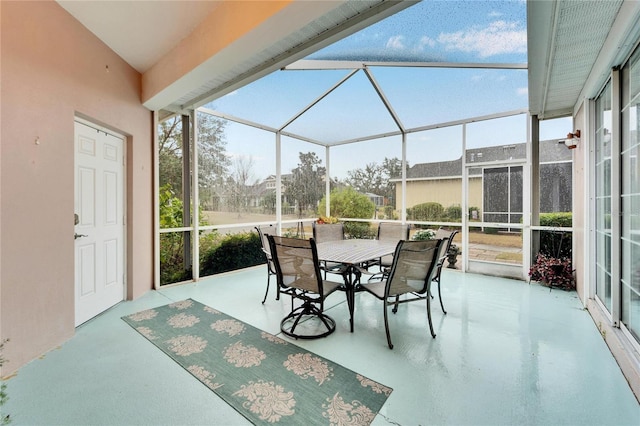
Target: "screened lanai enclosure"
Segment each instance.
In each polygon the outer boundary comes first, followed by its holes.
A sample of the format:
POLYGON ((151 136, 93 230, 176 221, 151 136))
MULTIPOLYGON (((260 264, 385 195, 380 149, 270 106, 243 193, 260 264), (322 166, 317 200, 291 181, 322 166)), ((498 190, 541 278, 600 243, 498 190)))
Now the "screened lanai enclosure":
POLYGON ((562 142, 572 130, 570 117, 539 122, 528 114, 525 2, 503 2, 483 7, 464 8, 465 2, 434 2, 419 3, 194 110, 165 112, 158 124, 157 272, 163 285, 187 281, 242 266, 264 262, 258 249, 256 258, 235 247, 245 244, 260 246, 253 227, 273 225, 273 233, 309 238, 313 220, 342 220, 350 237, 374 238, 380 221, 396 221, 411 224, 412 234, 419 229, 444 227, 460 231, 454 243, 460 253, 450 268, 526 279, 530 265, 540 250, 571 256, 572 154, 562 142), (470 38, 463 38, 447 17, 455 13, 462 23, 478 19, 479 9, 490 22, 470 38), (522 44, 505 46, 498 33, 522 33, 522 44))

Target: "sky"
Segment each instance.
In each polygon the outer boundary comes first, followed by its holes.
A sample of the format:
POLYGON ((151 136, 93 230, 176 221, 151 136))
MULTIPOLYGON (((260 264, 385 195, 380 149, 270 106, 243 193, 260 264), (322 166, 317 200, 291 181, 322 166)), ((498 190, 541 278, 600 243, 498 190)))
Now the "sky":
MULTIPOLYGON (((526 64, 526 2, 522 0, 487 1, 477 0, 425 0, 310 55, 307 59, 368 61, 526 64)), ((372 67, 370 73, 381 88, 406 129, 527 108, 527 70, 459 68, 372 67)), ((304 108, 348 75, 349 70, 298 71, 278 71, 211 103, 206 107, 279 129, 304 108)), ((330 143, 399 130, 363 71, 359 71, 284 130, 330 143)), ((272 133, 231 123, 227 127, 228 152, 233 156, 252 156, 256 180, 275 173, 275 137, 272 133)), ((385 157, 402 157, 401 138, 397 136, 361 143, 331 147, 330 169, 332 177, 345 178, 348 171, 373 162, 380 164, 385 157)), ((462 155, 462 129, 458 126, 408 135, 407 158, 410 164, 457 159, 462 155)), ((526 142, 526 115, 514 118, 467 126, 467 148, 526 142)), ((325 147, 288 138, 282 138, 282 174, 297 166, 299 152, 315 152, 324 160, 325 147)), ((571 130, 570 118, 544 123, 541 129, 541 139, 560 138, 571 130)))

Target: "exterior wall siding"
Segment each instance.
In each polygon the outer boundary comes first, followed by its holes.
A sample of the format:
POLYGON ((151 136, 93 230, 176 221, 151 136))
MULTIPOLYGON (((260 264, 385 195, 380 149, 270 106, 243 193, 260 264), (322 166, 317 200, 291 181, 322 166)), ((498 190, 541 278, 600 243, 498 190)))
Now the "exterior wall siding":
MULTIPOLYGON (((407 208, 429 201, 438 202, 445 208, 454 205, 460 205, 462 194, 461 178, 450 178, 448 179, 443 179, 407 181, 407 208)), ((469 181, 469 190, 470 198, 468 203, 469 207, 477 207, 482 209, 482 181, 481 177, 472 177, 469 181)), ((396 198, 398 201, 396 206, 401 206, 402 200, 402 193, 401 186, 399 183, 396 187, 396 198)))

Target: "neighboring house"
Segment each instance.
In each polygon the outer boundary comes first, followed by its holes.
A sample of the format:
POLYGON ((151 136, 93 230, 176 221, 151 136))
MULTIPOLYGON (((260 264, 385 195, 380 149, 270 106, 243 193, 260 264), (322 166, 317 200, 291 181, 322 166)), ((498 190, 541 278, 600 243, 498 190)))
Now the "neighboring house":
MULTIPOLYGON (((480 219, 488 222, 519 223, 522 213, 522 176, 526 144, 495 146, 467 150, 466 159, 469 181, 469 192, 468 206, 477 208, 481 213, 480 219)), ((449 161, 415 164, 407 170, 406 208, 429 201, 439 203, 446 208, 460 203, 462 191, 462 159, 449 161)), ((572 160, 571 151, 558 140, 540 141, 540 169, 541 187, 546 189, 540 192, 540 212, 571 212, 572 200, 572 160)), ((396 183, 396 195, 399 207, 402 202, 401 179, 390 179, 396 183)))
POLYGON ((366 192, 368 193, 363 194, 365 195, 373 202, 376 207, 380 207, 384 206, 384 198, 383 196, 370 193, 366 192))
MULTIPOLYGON (((261 198, 267 197, 270 192, 275 194, 276 190, 276 175, 268 175, 261 184, 264 185, 264 191, 259 193, 261 198)), ((287 174, 281 174, 281 185, 282 202, 285 206, 289 204, 286 191, 286 186, 288 181, 290 181, 293 175, 291 173, 287 174)))

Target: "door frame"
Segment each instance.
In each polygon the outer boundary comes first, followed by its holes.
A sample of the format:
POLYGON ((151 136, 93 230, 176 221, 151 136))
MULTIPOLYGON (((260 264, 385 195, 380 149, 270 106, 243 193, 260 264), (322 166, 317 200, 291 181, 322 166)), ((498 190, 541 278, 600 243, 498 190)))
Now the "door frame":
MULTIPOLYGON (((463 232, 464 262, 464 268, 466 272, 489 273, 499 271, 503 276, 526 280, 528 276, 530 257, 528 253, 529 248, 525 246, 530 230, 530 218, 526 215, 527 203, 531 196, 530 183, 531 175, 529 171, 530 158, 516 158, 511 160, 479 162, 463 162, 463 195, 464 199, 463 212, 468 211, 469 205, 469 169, 474 168, 482 168, 482 181, 484 181, 484 169, 522 167, 523 186, 522 191, 522 214, 523 220, 521 224, 513 224, 507 223, 503 226, 521 230, 522 236, 522 264, 513 264, 469 259, 468 238, 470 227, 501 227, 502 223, 490 222, 485 222, 483 217, 481 222, 475 222, 471 223, 468 219, 468 214, 463 213, 463 221, 462 228, 463 232)), ((482 213, 484 216, 484 183, 482 183, 482 213)))
MULTIPOLYGON (((74 119, 74 127, 76 122, 88 126, 117 138, 122 139, 122 164, 123 168, 122 183, 122 192, 123 220, 123 246, 122 254, 123 268, 123 288, 122 301, 126 301, 129 288, 128 275, 128 267, 127 263, 128 257, 128 229, 127 218, 128 214, 127 195, 128 182, 127 165, 128 139, 124 132, 116 131, 98 124, 75 114, 74 119)), ((74 278, 73 286, 74 286, 74 321, 75 323, 76 293, 75 289, 76 283, 74 278)), ((75 204, 76 194, 75 179, 74 177, 73 194, 75 204)), ((75 250, 74 251, 73 257, 74 269, 74 277, 76 265, 75 250)), ((74 149, 74 176, 76 171, 75 148, 74 149)), ((76 134, 74 128, 74 148, 76 134)), ((83 324, 77 324, 76 328, 83 324)), ((75 212, 75 205, 74 206, 74 214, 75 212)))

